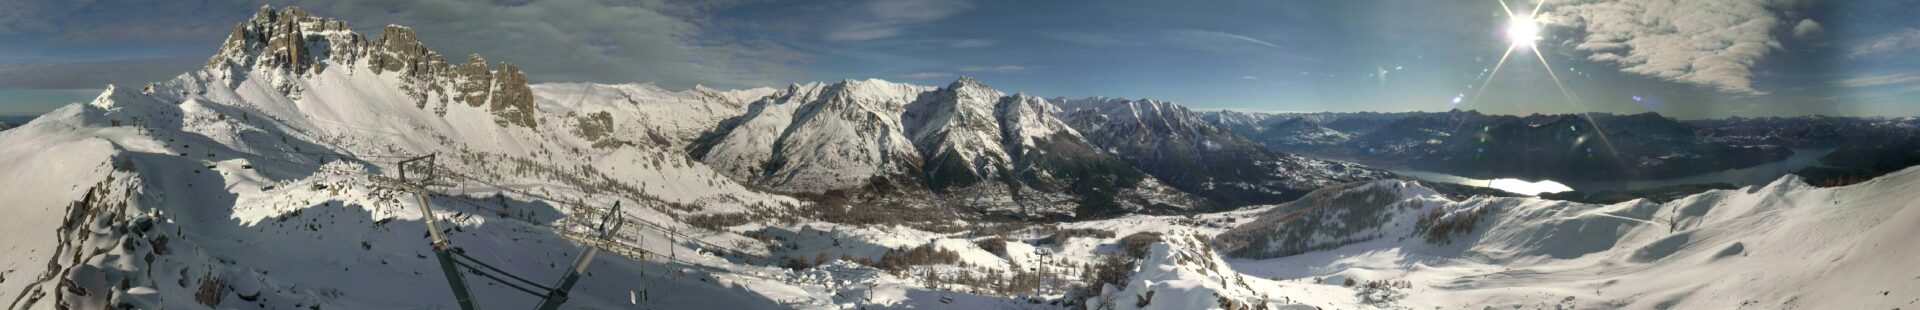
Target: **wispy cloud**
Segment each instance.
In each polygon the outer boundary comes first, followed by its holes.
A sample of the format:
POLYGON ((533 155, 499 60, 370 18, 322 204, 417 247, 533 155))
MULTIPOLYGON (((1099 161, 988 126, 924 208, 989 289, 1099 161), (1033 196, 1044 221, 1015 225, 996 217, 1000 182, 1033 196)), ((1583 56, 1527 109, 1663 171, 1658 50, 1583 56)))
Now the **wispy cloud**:
POLYGON ((935 79, 949 77, 953 76, 954 74, 946 72, 915 72, 913 73, 902 74, 898 76, 900 77, 912 79, 935 79))
POLYGON ((1920 73, 1900 73, 1894 74, 1866 76, 1840 80, 1833 82, 1834 85, 1845 87, 1871 87, 1901 84, 1920 84, 1920 73))
POLYGON ((1217 31, 1186 29, 1165 31, 1164 36, 1167 41, 1193 48, 1212 50, 1240 45, 1251 45, 1269 48, 1279 48, 1279 46, 1263 40, 1243 35, 1217 31))
POLYGON ((1920 29, 1912 28, 1902 28, 1891 33, 1853 47, 1848 55, 1855 58, 1899 51, 1905 51, 1920 48, 1920 29))
POLYGON ((1092 46, 1105 46, 1138 45, 1142 43, 1137 42, 1121 40, 1108 35, 1082 32, 1049 32, 1042 34, 1042 36, 1063 42, 1092 46))
POLYGON ((1001 66, 994 66, 990 67, 984 66, 971 66, 959 68, 958 71, 965 72, 1014 72, 1027 70, 1027 68, 1023 66, 1013 65, 1003 65, 1001 66))
POLYGON ((959 40, 955 40, 949 45, 954 48, 976 48, 987 47, 995 45, 997 42, 985 39, 961 39, 959 40))
POLYGON ((861 6, 867 15, 852 19, 858 21, 843 23, 835 26, 824 33, 823 38, 829 41, 863 41, 891 37, 899 34, 906 29, 920 24, 939 20, 971 8, 971 3, 963 0, 874 0, 861 6))
POLYGON ((1066 32, 1058 32, 1043 34, 1047 37, 1064 42, 1093 46, 1158 46, 1203 51, 1218 52, 1245 51, 1253 48, 1262 49, 1276 49, 1280 46, 1267 41, 1239 34, 1216 31, 1189 29, 1175 29, 1158 32, 1158 36, 1150 36, 1144 40, 1137 38, 1122 38, 1100 33, 1066 32))
POLYGON ((1255 76, 1241 76, 1240 79, 1245 80, 1258 80, 1259 78, 1255 76))
POLYGON ((1769 7, 1779 2, 1770 0, 1693 0, 1687 1, 1647 0, 1578 1, 1566 0, 1548 13, 1570 25, 1585 31, 1584 41, 1575 43, 1576 49, 1590 53, 1587 59, 1616 64, 1625 72, 1680 82, 1714 87, 1724 92, 1755 95, 1765 93, 1752 87, 1753 66, 1772 50, 1781 48, 1781 43, 1771 34, 1783 24, 1779 15, 1769 7))
POLYGON ((1174 29, 1148 33, 1145 37, 1124 37, 1101 33, 1073 32, 1058 32, 1044 33, 1040 36, 1063 42, 1089 46, 1110 47, 1139 47, 1170 48, 1191 51, 1228 54, 1233 53, 1264 53, 1281 56, 1305 62, 1324 63, 1324 59, 1300 54, 1295 50, 1284 48, 1277 44, 1262 39, 1240 34, 1219 31, 1188 29, 1174 29))

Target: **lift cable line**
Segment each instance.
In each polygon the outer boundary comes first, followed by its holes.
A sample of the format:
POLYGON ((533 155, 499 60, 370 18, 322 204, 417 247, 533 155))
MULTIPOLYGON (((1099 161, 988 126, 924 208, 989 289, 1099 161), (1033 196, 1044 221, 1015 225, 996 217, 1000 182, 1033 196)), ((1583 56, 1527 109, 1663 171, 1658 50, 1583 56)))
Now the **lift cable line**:
POLYGON ((606 243, 613 230, 623 226, 623 218, 619 216, 617 201, 611 212, 604 216, 598 228, 600 232, 596 242, 585 242, 587 249, 576 261, 555 287, 547 287, 484 263, 465 254, 443 235, 437 223, 440 219, 433 214, 431 204, 431 192, 424 187, 436 180, 441 169, 435 165, 436 155, 428 155, 402 161, 398 165, 399 179, 380 176, 369 176, 377 182, 410 191, 416 194, 431 241, 430 245, 439 263, 458 304, 465 310, 479 309, 460 267, 464 267, 475 273, 497 281, 507 286, 542 298, 541 303, 535 308, 545 310, 556 309, 569 298, 568 292, 590 265, 595 255, 606 243), (501 276, 525 282, 517 284, 501 276), (537 290, 524 287, 520 284, 542 289, 537 290))
MULTIPOLYGON (((443 168, 440 172, 452 177, 474 182, 503 191, 574 207, 578 210, 596 214, 606 211, 566 199, 561 199, 503 185, 499 182, 492 181, 464 174, 443 168)), ((697 238, 661 224, 641 218, 643 219, 634 219, 643 226, 667 233, 671 237, 683 238, 705 247, 733 252, 728 254, 764 260, 772 260, 767 257, 756 255, 744 250, 712 243, 701 238, 697 238)))
MULTIPOLYGON (((598 209, 578 204, 569 200, 560 199, 502 185, 498 182, 489 181, 458 172, 444 166, 434 165, 436 176, 443 174, 469 180, 503 191, 575 207, 589 215, 601 213, 598 209)), ((636 219, 645 226, 709 248, 728 250, 733 255, 770 262, 775 260, 765 256, 755 255, 750 252, 716 244, 644 219, 636 219)), ((230 152, 247 155, 261 159, 314 168, 335 173, 366 176, 380 184, 395 185, 379 181, 386 178, 360 171, 336 169, 319 164, 296 162, 277 158, 263 154, 243 151, 229 148, 230 152)), ((361 159, 372 155, 336 153, 314 153, 260 149, 285 153, 335 156, 344 160, 349 159, 357 162, 379 164, 397 164, 400 162, 373 161, 361 159)), ((672 262, 695 267, 708 271, 729 273, 752 277, 794 283, 788 281, 707 266, 679 259, 671 259, 672 262)), ((645 251, 636 247, 618 254, 637 259, 645 259, 647 254, 672 258, 672 255, 663 255, 649 251, 645 251)), ((568 227, 549 226, 560 229, 564 237, 585 237, 570 232, 568 227)), ((869 270, 832 270, 836 272, 871 274, 869 270)), ((453 201, 484 209, 465 200, 454 199, 453 201)), ((206 145, 195 141, 182 141, 188 143, 206 145)), ((409 186, 398 186, 404 189, 409 186)), ((447 197, 458 197, 453 194, 447 197)))
MULTIPOLYGON (((592 216, 607 211, 567 199, 561 199, 503 185, 499 182, 487 180, 453 171, 442 167, 441 173, 451 177, 471 181, 500 190, 571 207, 579 214, 574 216, 592 216)), ((733 247, 723 246, 643 218, 632 219, 643 226, 696 244, 701 247, 724 251, 723 255, 730 255, 770 263, 776 261, 774 258, 755 254, 751 252, 733 247)), ((634 247, 625 247, 621 255, 643 260, 648 255, 665 257, 670 261, 700 269, 786 282, 790 281, 770 278, 723 269, 678 259, 676 255, 667 255, 634 247)), ((874 274, 869 270, 824 269, 833 272, 863 274, 874 274)), ((564 227, 555 227, 564 235, 571 237, 585 237, 564 227)), ((627 246, 622 243, 615 243, 606 248, 610 251, 627 246)), ((624 237, 616 231, 614 237, 624 237)))
MULTIPOLYGON (((499 183, 464 174, 442 166, 434 165, 431 164, 424 168, 431 169, 414 172, 427 177, 419 182, 434 182, 441 173, 482 184, 504 191, 563 204, 571 205, 592 213, 603 213, 597 208, 579 205, 564 199, 558 199, 503 185, 499 183)), ((303 151, 257 148, 253 151, 264 151, 288 154, 311 155, 336 158, 369 164, 398 164, 402 171, 402 180, 406 179, 406 163, 433 155, 423 156, 380 155, 303 151), (366 157, 383 158, 408 158, 399 162, 367 160, 366 157)), ((671 236, 688 240, 708 248, 722 249, 738 256, 772 262, 772 258, 752 254, 746 251, 716 244, 694 237, 657 223, 639 218, 641 224, 666 233, 671 236)), ((298 162, 246 151, 223 145, 219 145, 228 152, 250 155, 261 159, 302 166, 314 167, 319 170, 348 174, 361 174, 374 178, 377 183, 381 177, 356 171, 333 169, 320 164, 298 162)), ((178 142, 199 145, 210 150, 215 148, 208 144, 183 136, 178 142)), ((388 184, 404 189, 409 189, 408 184, 388 184)), ((421 188, 425 192, 431 193, 432 191, 421 188)))
MULTIPOLYGON (((401 180, 365 172, 328 167, 323 164, 299 162, 223 146, 229 152, 244 155, 248 157, 278 162, 346 175, 361 175, 377 184, 414 192, 418 197, 436 256, 445 256, 439 261, 462 309, 477 309, 471 291, 458 267, 468 269, 520 291, 543 297, 542 307, 550 305, 556 307, 566 299, 563 291, 506 272, 465 254, 464 249, 452 246, 437 227, 437 218, 432 215, 429 196, 436 193, 425 187, 438 179, 443 174, 473 181, 503 191, 574 207, 583 214, 568 214, 564 221, 579 222, 576 216, 601 215, 604 219, 620 212, 609 212, 577 202, 549 197, 460 173, 433 163, 437 155, 419 156, 396 162, 367 160, 361 157, 398 158, 402 156, 310 152, 267 149, 254 149, 286 154, 329 156, 342 160, 376 165, 393 164, 401 171, 401 180), (539 289, 515 286, 510 282, 481 270, 490 271, 539 289)), ((626 257, 644 261, 650 256, 666 258, 668 262, 715 274, 727 274, 799 285, 814 284, 696 263, 620 242, 621 232, 627 219, 622 215, 618 224, 594 237, 575 231, 563 224, 543 225, 556 229, 561 236, 573 239, 599 239, 599 242, 589 242, 589 248, 595 250, 602 249, 626 257)), ((726 250, 733 255, 770 263, 775 259, 710 242, 644 219, 638 219, 645 227, 710 248, 726 250)), ((835 273, 873 275, 876 271, 819 267, 822 270, 835 273)), ((442 195, 454 201, 482 209, 486 208, 453 195, 442 195)), ((212 150, 211 145, 190 139, 177 140, 186 144, 197 144, 212 150)), ((583 263, 570 270, 570 275, 577 277, 587 265, 583 263)))

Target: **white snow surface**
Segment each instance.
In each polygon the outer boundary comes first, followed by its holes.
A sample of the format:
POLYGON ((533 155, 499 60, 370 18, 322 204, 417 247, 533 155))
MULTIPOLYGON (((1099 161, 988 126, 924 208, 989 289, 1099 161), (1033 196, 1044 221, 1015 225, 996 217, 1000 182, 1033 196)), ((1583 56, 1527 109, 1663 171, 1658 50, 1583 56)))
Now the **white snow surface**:
MULTIPOLYGON (((1920 307, 1920 168, 1849 186, 1817 189, 1790 175, 1770 184, 1702 193, 1665 203, 1582 204, 1522 197, 1450 199, 1406 180, 1379 181, 1342 190, 1392 188, 1399 191, 1388 220, 1350 235, 1314 236, 1332 248, 1269 259, 1232 259, 1214 251, 1214 236, 1290 206, 1267 206, 1195 216, 1132 216, 988 231, 992 223, 956 223, 973 229, 937 232, 898 226, 818 223, 792 211, 806 202, 734 182, 729 176, 772 176, 765 181, 801 189, 841 188, 921 164, 919 141, 958 152, 970 163, 990 162, 1006 149, 966 126, 997 126, 999 141, 1071 133, 1037 97, 968 91, 963 104, 908 119, 909 105, 936 88, 872 80, 736 91, 670 91, 647 85, 535 85, 536 126, 502 126, 485 105, 416 106, 396 72, 373 73, 365 59, 328 59, 324 70, 296 73, 282 67, 231 63, 142 87, 110 87, 93 101, 68 105, 0 135, 0 295, 10 309, 100 308, 447 309, 454 303, 427 244, 424 214, 414 195, 373 182, 371 175, 395 175, 395 160, 432 153, 450 171, 482 180, 443 177, 429 201, 449 239, 476 258, 544 284, 553 282, 584 248, 565 234, 579 231, 577 204, 605 206, 621 201, 633 227, 611 243, 663 255, 601 254, 571 295, 568 308, 764 309, 771 308, 1066 308, 1081 269, 1103 256, 1121 253, 1119 239, 1139 231, 1163 234, 1121 286, 1100 287, 1090 301, 1115 308, 1190 309, 1260 304, 1284 309, 1467 308, 1887 309, 1920 307), (995 293, 997 286, 926 280, 925 274, 1009 274, 1041 269, 1051 287, 1012 295, 995 293), (896 274, 849 262, 921 245, 955 253, 960 263, 917 265, 896 274), (1414 233, 1418 218, 1436 210, 1451 217, 1486 210, 1472 231, 1433 245, 1414 233), (685 152, 711 129, 701 125, 739 119, 739 128, 718 139, 703 163, 685 152), (583 114, 610 114, 616 144, 583 136, 583 114), (715 229, 697 228, 690 218, 747 213, 748 223, 715 229), (1044 242, 1052 229, 1099 229, 1113 235, 1044 242), (829 263, 793 270, 765 260, 825 255, 829 263), (1388 289, 1342 286, 1346 279, 1407 283, 1388 289), (195 297, 204 288, 214 288, 215 307, 195 297), (993 240, 1008 240, 1003 254, 982 247, 993 240), (929 132, 923 124, 938 123, 971 124, 929 132), (979 106, 988 95, 998 98, 990 111, 979 106), (760 171, 769 161, 785 161, 778 169, 760 171), (972 120, 987 111, 1000 122, 972 120)), ((538 299, 481 277, 467 276, 479 298, 494 307, 531 307, 538 299)), ((355 38, 326 23, 306 23, 308 40, 355 38)), ((1176 108, 1143 101, 1132 110, 1176 108)))
MULTIPOLYGON (((1244 299, 1264 295, 1279 302, 1332 309, 1363 308, 1619 308, 1731 309, 1738 308, 1872 309, 1913 307, 1920 299, 1920 271, 1913 234, 1920 231, 1920 204, 1908 189, 1920 185, 1920 169, 1909 169, 1873 181, 1845 187, 1815 188, 1790 175, 1768 185, 1709 192, 1662 204, 1634 201, 1611 205, 1593 205, 1528 198, 1474 198, 1456 202, 1422 194, 1406 198, 1419 204, 1374 231, 1381 237, 1336 248, 1271 259, 1227 259, 1235 273, 1209 277, 1148 271, 1196 267, 1160 262, 1150 255, 1134 279, 1156 284, 1170 281, 1235 282, 1239 276, 1280 282, 1248 281, 1258 292, 1229 297, 1244 299), (1419 215, 1437 209, 1455 216, 1478 208, 1490 208, 1473 232, 1453 237, 1451 243, 1430 245, 1412 231, 1419 215), (1343 281, 1404 281, 1412 287, 1381 290, 1343 287, 1343 281)), ((1125 309, 1147 289, 1161 292, 1153 300, 1168 298, 1167 293, 1185 294, 1171 308, 1219 307, 1188 303, 1233 286, 1221 285, 1202 290, 1131 287, 1118 293, 1125 309)), ((1147 221, 1127 224, 1134 227, 1168 225, 1147 221)), ((1419 187, 1406 187, 1403 192, 1426 191, 1419 187)))

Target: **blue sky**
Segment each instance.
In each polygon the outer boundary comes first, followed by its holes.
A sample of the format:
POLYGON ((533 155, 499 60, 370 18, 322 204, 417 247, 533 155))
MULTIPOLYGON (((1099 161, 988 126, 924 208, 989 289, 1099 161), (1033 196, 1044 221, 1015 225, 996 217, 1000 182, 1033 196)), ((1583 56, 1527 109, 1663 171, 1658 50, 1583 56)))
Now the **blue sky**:
MULTIPOLYGON (((1541 9, 1542 41, 1516 52, 1490 81, 1486 77, 1511 44, 1503 33, 1510 17, 1495 0, 1263 1, 986 1, 964 0, 847 1, 616 1, 612 0, 416 1, 64 1, 22 0, 0 5, 0 114, 30 114, 91 97, 105 84, 133 85, 164 79, 199 67, 231 29, 262 4, 300 6, 315 14, 342 19, 372 37, 387 23, 414 26, 429 47, 448 55, 480 54, 523 67, 536 82, 652 82, 668 88, 782 86, 790 83, 870 78, 943 86, 962 75, 974 76, 1003 91, 1070 97, 1100 96, 1173 100, 1192 107, 1277 111, 1440 111, 1456 108, 1511 114, 1593 111, 1631 113, 1651 111, 1683 118, 1819 114, 1904 116, 1920 114, 1920 18, 1920 2, 1905 0, 1830 1, 1808 0, 1548 0, 1541 9)), ((1514 11, 1526 12, 1538 2, 1510 0, 1514 11)))

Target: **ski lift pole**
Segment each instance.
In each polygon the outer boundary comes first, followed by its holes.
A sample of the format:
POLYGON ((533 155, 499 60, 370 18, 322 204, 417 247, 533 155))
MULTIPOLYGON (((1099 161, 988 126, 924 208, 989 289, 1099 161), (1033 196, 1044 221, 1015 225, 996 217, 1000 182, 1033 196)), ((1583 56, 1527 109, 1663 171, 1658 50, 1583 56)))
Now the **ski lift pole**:
POLYGON ((562 278, 561 282, 545 297, 537 308, 541 310, 550 310, 557 309, 560 305, 568 300, 570 290, 574 286, 600 250, 603 244, 615 236, 619 230, 623 227, 625 222, 620 212, 620 202, 616 201, 613 208, 607 214, 598 228, 600 235, 593 241, 589 242, 586 250, 577 260, 572 268, 568 269, 568 274, 562 278))
MULTIPOLYGON (((426 214, 429 229, 434 237, 432 249, 453 292, 457 301, 463 310, 473 310, 477 309, 470 290, 462 274, 457 268, 457 263, 453 261, 451 244, 447 242, 433 223, 431 212, 429 210, 426 214)), ((419 194, 423 209, 427 208, 426 204, 427 196, 423 193, 419 194)))
POLYGON ((437 224, 438 218, 433 214, 428 192, 421 184, 427 183, 437 176, 435 164, 435 155, 428 155, 399 162, 400 179, 396 180, 375 176, 375 180, 406 189, 416 195, 423 217, 422 221, 428 230, 431 241, 430 245, 454 295, 457 302, 463 310, 477 310, 472 293, 452 256, 453 247, 442 233, 437 224), (425 164, 424 176, 410 176, 407 171, 425 164))

